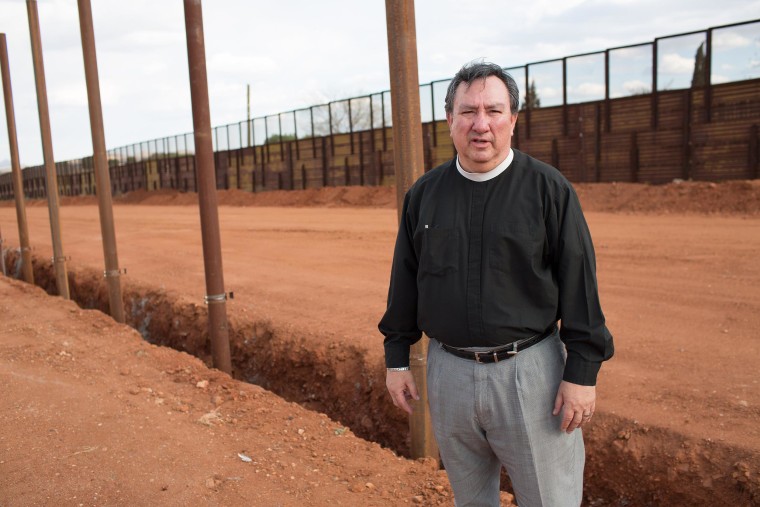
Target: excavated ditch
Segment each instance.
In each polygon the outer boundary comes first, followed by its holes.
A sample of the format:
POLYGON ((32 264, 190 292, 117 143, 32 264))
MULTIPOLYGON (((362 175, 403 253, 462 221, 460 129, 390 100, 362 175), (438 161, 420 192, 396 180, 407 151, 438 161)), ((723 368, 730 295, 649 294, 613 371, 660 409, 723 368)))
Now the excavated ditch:
MULTIPOLYGON (((757 460, 750 452, 706 439, 698 442, 666 429, 643 426, 634 421, 610 414, 598 413, 593 426, 584 432, 587 448, 585 506, 734 505, 760 505, 760 484, 752 480, 748 464, 757 460)), ((345 344, 336 345, 318 340, 306 340, 279 330, 277 325, 265 320, 242 320, 233 315, 229 319, 229 333, 234 377, 264 387, 285 399, 325 414, 347 426, 358 436, 390 448, 401 455, 408 455, 409 444, 406 418, 388 400, 385 392, 383 364, 367 364, 361 349, 345 344)), ((205 307, 185 300, 180 294, 149 287, 136 287, 130 284, 124 293, 127 323, 153 344, 167 346, 197 356, 210 365, 211 358, 205 307)), ((84 308, 107 312, 108 295, 100 274, 93 269, 74 269, 69 274, 71 298, 84 308)), ((34 258, 35 283, 51 294, 56 293, 53 269, 50 263, 34 258)), ((3 255, 9 276, 20 278, 20 261, 17 251, 9 250, 3 255)))

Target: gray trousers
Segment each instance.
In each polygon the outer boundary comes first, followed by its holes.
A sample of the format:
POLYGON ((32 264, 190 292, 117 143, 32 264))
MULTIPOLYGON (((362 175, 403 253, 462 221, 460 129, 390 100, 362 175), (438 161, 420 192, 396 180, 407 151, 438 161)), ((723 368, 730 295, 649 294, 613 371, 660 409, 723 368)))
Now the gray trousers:
POLYGON ((560 431, 561 415, 552 416, 554 402, 563 373, 566 352, 557 332, 552 336, 506 360, 491 364, 482 364, 447 353, 437 341, 431 339, 428 354, 428 394, 432 423, 442 459, 453 490, 457 507, 484 506, 499 506, 499 480, 501 464, 505 467, 513 484, 516 500, 520 507, 577 507, 581 504, 585 455, 581 430, 577 429, 570 434, 560 431))

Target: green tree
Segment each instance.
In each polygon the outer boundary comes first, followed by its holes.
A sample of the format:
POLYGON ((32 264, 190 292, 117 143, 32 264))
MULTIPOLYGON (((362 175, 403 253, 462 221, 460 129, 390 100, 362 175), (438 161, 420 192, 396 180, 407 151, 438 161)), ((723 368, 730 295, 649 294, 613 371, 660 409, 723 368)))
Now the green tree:
POLYGON ((692 80, 691 84, 692 88, 705 86, 706 82, 706 58, 704 48, 704 42, 701 42, 697 50, 695 56, 695 61, 692 80))
POLYGON ((535 81, 531 81, 531 83, 526 93, 523 106, 526 109, 540 108, 540 99, 537 92, 536 88, 535 81))
POLYGON ((266 139, 265 144, 277 143, 282 142, 296 140, 295 135, 291 134, 280 135, 278 134, 273 134, 266 139))

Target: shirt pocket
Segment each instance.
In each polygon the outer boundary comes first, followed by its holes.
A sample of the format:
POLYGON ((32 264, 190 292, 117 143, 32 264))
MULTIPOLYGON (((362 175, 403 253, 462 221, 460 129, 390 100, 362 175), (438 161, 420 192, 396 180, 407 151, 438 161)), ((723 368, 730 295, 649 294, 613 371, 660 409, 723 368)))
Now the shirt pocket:
POLYGON ((525 222, 503 222, 492 227, 490 233, 488 255, 488 265, 490 269, 507 273, 519 273, 532 265, 536 254, 541 251, 541 245, 542 241, 535 227, 525 222))
POLYGON ((459 258, 458 232, 450 228, 427 228, 423 230, 423 236, 420 269, 423 273, 440 276, 457 271, 459 258))

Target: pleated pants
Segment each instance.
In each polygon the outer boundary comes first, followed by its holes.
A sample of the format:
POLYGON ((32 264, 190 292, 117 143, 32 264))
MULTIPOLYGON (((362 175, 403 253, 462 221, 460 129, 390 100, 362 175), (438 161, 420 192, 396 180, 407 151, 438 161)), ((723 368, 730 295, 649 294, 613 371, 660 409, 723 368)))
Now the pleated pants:
POLYGON ((453 490, 457 507, 498 507, 500 467, 504 466, 513 484, 516 500, 520 507, 577 507, 581 504, 585 455, 581 430, 577 429, 570 434, 560 431, 561 415, 552 416, 553 405, 563 373, 566 353, 558 332, 510 358, 496 363, 482 364, 450 354, 431 338, 428 355, 428 393, 433 429, 439 446, 441 457, 453 490))

